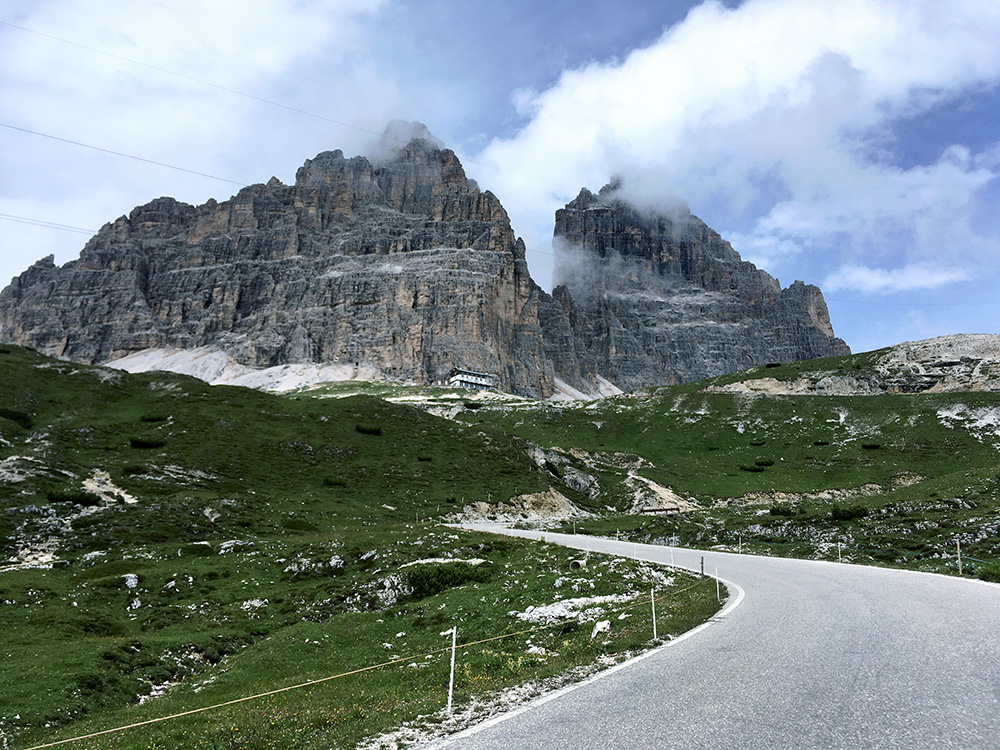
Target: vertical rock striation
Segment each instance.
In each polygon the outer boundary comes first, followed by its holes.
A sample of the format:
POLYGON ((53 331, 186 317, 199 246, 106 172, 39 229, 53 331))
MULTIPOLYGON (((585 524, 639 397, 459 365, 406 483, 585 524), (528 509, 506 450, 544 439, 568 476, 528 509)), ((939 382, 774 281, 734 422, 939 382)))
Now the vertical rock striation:
POLYGON ((556 364, 556 375, 575 387, 586 390, 600 376, 626 391, 649 386, 685 382, 775 361, 787 361, 850 353, 845 343, 835 337, 820 289, 798 281, 783 290, 776 279, 740 258, 728 243, 682 205, 665 214, 641 211, 616 197, 617 185, 608 185, 597 196, 584 188, 576 199, 555 214, 556 287, 540 313, 546 335, 546 353, 556 364))
POLYGON ((536 309, 540 293, 529 277, 522 242, 514 236, 506 213, 496 197, 468 180, 454 152, 416 138, 377 165, 363 157, 346 159, 340 151, 322 153, 299 168, 294 187, 275 180, 245 188, 229 201, 193 206, 160 197, 105 226, 83 249, 80 259, 57 268, 50 257, 34 265, 0 294, 0 336, 55 356, 92 363, 109 361, 150 348, 220 348, 241 364, 262 368, 287 363, 350 363, 395 379, 424 383, 443 379, 454 366, 496 373, 503 389, 541 395, 553 392, 552 366, 544 357, 536 309))

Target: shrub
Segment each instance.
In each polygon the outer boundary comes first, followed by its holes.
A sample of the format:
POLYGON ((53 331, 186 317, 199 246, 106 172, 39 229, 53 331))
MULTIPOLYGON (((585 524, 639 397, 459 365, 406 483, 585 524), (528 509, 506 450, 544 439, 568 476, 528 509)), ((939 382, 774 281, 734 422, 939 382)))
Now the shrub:
POLYGON ((771 467, 775 462, 771 459, 755 459, 755 465, 761 467, 771 467))
POLYGON ((0 407, 0 417, 7 419, 16 423, 27 430, 32 428, 32 417, 25 412, 2 407, 0 407))
POLYGON ((490 578, 490 571, 485 567, 458 562, 437 565, 423 564, 414 566, 407 571, 407 581, 412 591, 412 596, 417 599, 433 595, 448 589, 471 582, 487 582, 490 578))
POLYGON ((976 573, 977 577, 983 580, 993 582, 1000 583, 1000 563, 995 562, 985 564, 977 568, 976 573))
POLYGON ((786 505, 772 505, 769 509, 769 514, 773 516, 780 516, 789 517, 794 516, 796 512, 794 508, 786 505))
POLYGON ((98 505, 102 502, 102 498, 94 493, 81 489, 66 487, 50 490, 45 494, 49 502, 65 502, 89 507, 98 505))
POLYGON ((816 446, 829 446, 830 442, 829 441, 817 440, 818 441, 814 441, 813 445, 816 446))
POLYGON ((158 438, 144 438, 134 437, 130 439, 130 444, 133 448, 142 449, 154 449, 162 447, 166 444, 166 441, 158 438))
POLYGON ((748 472, 764 472, 766 469, 766 467, 754 464, 756 465, 740 465, 740 470, 748 472))
POLYGON ((379 436, 382 434, 381 427, 368 425, 357 424, 355 429, 358 433, 366 435, 379 436))
POLYGON ((305 519, 299 518, 284 518, 281 522, 282 527, 291 531, 316 532, 320 531, 319 527, 305 519))
POLYGON ((880 444, 876 443, 867 443, 861 445, 862 449, 867 450, 877 450, 881 448, 880 444))
POLYGON ((844 507, 834 504, 831 509, 831 518, 835 521, 848 521, 864 517, 868 514, 868 509, 860 505, 855 505, 844 507))

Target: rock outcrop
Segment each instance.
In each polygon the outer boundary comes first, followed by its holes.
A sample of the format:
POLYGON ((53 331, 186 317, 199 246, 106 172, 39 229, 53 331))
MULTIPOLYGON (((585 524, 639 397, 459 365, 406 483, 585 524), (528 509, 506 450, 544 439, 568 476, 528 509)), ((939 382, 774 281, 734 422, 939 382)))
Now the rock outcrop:
POLYGON ((687 212, 670 217, 642 213, 615 199, 610 187, 597 196, 585 191, 556 216, 558 252, 572 256, 559 270, 561 285, 549 296, 530 279, 521 243, 498 199, 467 178, 458 158, 424 130, 406 144, 387 139, 375 159, 325 152, 302 165, 292 186, 273 180, 244 188, 228 201, 193 206, 160 197, 105 226, 85 246, 79 259, 57 268, 50 257, 37 262, 0 293, 0 338, 67 359, 99 364, 153 350, 218 352, 235 365, 259 368, 290 364, 343 366, 344 370, 417 383, 439 382, 455 367, 495 373, 501 390, 548 397, 559 379, 584 391, 675 383, 766 362, 846 353, 847 347, 834 336, 820 290, 797 282, 787 289, 740 258, 717 234, 687 212))
POLYGON ((686 382, 767 363, 850 353, 846 343, 835 337, 820 289, 797 281, 784 290, 773 277, 740 258, 727 242, 681 205, 667 214, 640 211, 616 197, 617 187, 611 184, 595 195, 586 189, 555 216, 556 286, 550 299, 544 299, 540 313, 546 336, 546 353, 556 364, 556 375, 574 387, 587 389, 587 381, 599 376, 627 391, 648 386, 686 382))
POLYGON ((454 366, 495 373, 502 389, 545 395, 553 389, 552 365, 544 358, 536 308, 540 293, 528 275, 523 243, 514 236, 506 213, 497 198, 468 180, 454 152, 416 138, 378 165, 363 157, 346 159, 340 151, 322 153, 299 169, 293 187, 275 180, 245 188, 229 201, 195 207, 162 197, 103 227, 86 245, 79 260, 57 268, 50 257, 35 264, 0 294, 0 334, 5 340, 33 347, 49 355, 91 363, 105 362, 151 348, 190 349, 207 346, 223 350, 237 362, 254 367, 323 362, 346 363, 393 378, 420 383, 442 380, 454 366))

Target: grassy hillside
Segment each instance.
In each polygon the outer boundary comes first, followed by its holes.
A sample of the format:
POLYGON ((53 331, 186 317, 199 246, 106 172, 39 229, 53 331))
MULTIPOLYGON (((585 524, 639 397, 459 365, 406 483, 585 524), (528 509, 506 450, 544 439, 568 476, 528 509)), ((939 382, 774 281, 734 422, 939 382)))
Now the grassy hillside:
POLYGON ((1000 393, 984 392, 848 396, 780 395, 716 392, 718 386, 764 376, 793 381, 808 373, 851 373, 863 378, 874 354, 782 365, 680 386, 586 403, 481 405, 456 416, 469 425, 490 425, 561 455, 568 464, 595 477, 601 487, 594 500, 608 509, 604 519, 586 524, 597 533, 627 533, 638 540, 661 539, 677 534, 683 543, 760 551, 837 559, 839 542, 842 559, 905 565, 936 570, 957 570, 957 539, 968 559, 962 571, 998 578, 1000 554, 1000 393), (633 502, 635 486, 623 483, 632 472, 694 500, 699 510, 667 518, 619 516, 633 502))
POLYGON ((713 585, 639 565, 593 556, 585 568, 571 570, 571 551, 455 531, 436 522, 465 503, 557 488, 576 502, 594 504, 532 458, 525 441, 484 424, 467 426, 369 396, 338 399, 284 398, 163 373, 131 375, 55 361, 16 347, 0 346, 0 654, 0 742, 18 749, 239 699, 400 659, 398 664, 73 745, 91 748, 262 747, 349 747, 368 736, 440 710, 448 697, 444 630, 457 625, 460 644, 507 636, 461 649, 455 690, 458 706, 523 681, 550 677, 648 645, 651 626, 644 618, 651 584, 663 599, 660 632, 679 633, 709 616, 718 606, 713 585), (552 623, 532 621, 529 608, 581 598, 577 613, 552 623), (616 623, 608 635, 591 639, 592 622, 603 617, 616 623))

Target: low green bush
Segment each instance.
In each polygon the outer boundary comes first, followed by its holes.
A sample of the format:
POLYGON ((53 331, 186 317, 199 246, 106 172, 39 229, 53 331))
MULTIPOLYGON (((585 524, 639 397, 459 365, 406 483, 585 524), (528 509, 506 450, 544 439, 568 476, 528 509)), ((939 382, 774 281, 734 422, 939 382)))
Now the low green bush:
POLYGON ((139 449, 155 449, 160 448, 166 445, 166 441, 158 438, 150 438, 134 437, 130 439, 131 447, 139 449))
POLYGON ((94 493, 81 489, 69 487, 51 489, 45 494, 49 502, 60 503, 70 503, 90 507, 98 505, 102 502, 102 498, 94 493))
POLYGON ((831 518, 835 521, 848 521, 864 517, 868 515, 868 509, 860 505, 853 505, 844 507, 834 504, 831 509, 831 518))
POLYGON ((490 570, 486 566, 457 562, 437 565, 425 564, 415 566, 407 570, 407 581, 412 591, 413 598, 419 599, 436 594, 451 588, 472 582, 487 582, 491 576, 490 570))
POLYGON ((31 429, 33 423, 31 415, 19 410, 0 407, 0 418, 7 419, 16 423, 25 429, 31 429))
POLYGON ((981 565, 976 570, 976 576, 980 579, 986 581, 1000 583, 1000 563, 993 562, 981 565))

